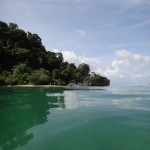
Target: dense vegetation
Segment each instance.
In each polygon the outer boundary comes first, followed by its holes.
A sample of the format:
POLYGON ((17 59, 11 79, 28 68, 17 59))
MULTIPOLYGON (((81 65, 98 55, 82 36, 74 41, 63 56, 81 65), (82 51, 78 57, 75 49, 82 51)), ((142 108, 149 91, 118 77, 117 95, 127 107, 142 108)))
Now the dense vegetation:
POLYGON ((110 81, 105 77, 101 76, 98 74, 90 75, 90 68, 88 64, 81 63, 77 68, 73 63, 64 62, 62 53, 57 53, 46 51, 45 47, 43 46, 41 38, 37 34, 33 34, 29 32, 26 33, 24 30, 18 28, 18 25, 14 23, 9 23, 9 25, 4 22, 0 22, 0 85, 4 85, 27 84, 34 84, 36 85, 47 84, 66 85, 71 82, 77 83, 80 82, 89 82, 93 85, 100 85, 102 86, 109 85, 110 81))

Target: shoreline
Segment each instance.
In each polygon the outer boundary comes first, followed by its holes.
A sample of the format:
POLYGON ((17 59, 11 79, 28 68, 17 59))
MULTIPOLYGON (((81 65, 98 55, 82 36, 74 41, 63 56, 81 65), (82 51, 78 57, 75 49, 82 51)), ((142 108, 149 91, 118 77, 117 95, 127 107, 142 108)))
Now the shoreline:
POLYGON ((90 88, 73 88, 69 87, 68 89, 68 86, 58 85, 34 85, 28 84, 26 85, 6 85, 0 86, 1 87, 16 88, 48 88, 51 89, 49 88, 54 89, 71 90, 101 90, 106 88, 107 87, 109 86, 90 86, 90 88))
POLYGON ((51 87, 54 88, 54 87, 57 88, 66 88, 66 86, 56 85, 3 85, 5 86, 0 86, 1 87, 38 87, 51 88, 51 87))

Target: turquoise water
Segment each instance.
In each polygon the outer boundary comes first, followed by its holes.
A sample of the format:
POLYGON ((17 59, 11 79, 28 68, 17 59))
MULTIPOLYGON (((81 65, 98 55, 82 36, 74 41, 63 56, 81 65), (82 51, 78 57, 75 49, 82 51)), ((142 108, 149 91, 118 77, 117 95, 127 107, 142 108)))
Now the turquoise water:
POLYGON ((150 87, 105 87, 98 90, 66 90, 54 88, 17 88, 13 87, 7 88, 1 87, 0 90, 0 150, 149 150, 150 148, 150 87))

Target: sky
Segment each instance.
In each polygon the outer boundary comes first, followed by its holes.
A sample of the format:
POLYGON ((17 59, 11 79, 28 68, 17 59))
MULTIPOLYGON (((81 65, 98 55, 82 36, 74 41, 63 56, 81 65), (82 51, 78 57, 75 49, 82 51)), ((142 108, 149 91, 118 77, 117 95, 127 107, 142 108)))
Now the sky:
POLYGON ((81 63, 86 63, 90 65, 91 71, 107 77, 111 80, 111 85, 149 85, 150 81, 150 0, 0 0, 0 20, 8 23, 12 22, 17 24, 23 30, 38 34, 41 38, 44 45, 47 51, 62 52, 65 61, 73 63, 77 66, 81 63))

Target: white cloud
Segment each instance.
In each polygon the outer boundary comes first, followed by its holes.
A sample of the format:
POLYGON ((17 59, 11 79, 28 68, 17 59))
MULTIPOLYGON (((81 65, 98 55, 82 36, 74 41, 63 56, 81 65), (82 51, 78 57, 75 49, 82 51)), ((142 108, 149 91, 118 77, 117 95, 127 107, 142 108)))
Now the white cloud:
POLYGON ((119 59, 120 58, 124 60, 128 60, 133 62, 134 60, 134 62, 143 63, 150 63, 150 56, 140 55, 141 54, 132 53, 126 50, 118 50, 117 52, 116 50, 116 55, 119 59))
POLYGON ((55 52, 61 52, 63 54, 64 60, 65 61, 69 61, 67 62, 73 63, 77 66, 82 63, 85 63, 90 65, 90 68, 92 72, 99 72, 99 73, 103 71, 105 65, 104 64, 102 60, 90 57, 80 56, 78 56, 72 51, 63 50, 61 51, 57 49, 52 50, 55 52))
POLYGON ((86 36, 87 34, 85 31, 81 30, 76 30, 75 32, 81 36, 86 36))
POLYGON ((110 66, 105 70, 107 71, 109 76, 110 76, 116 83, 118 79, 119 82, 127 82, 127 84, 138 84, 136 85, 143 84, 147 84, 149 83, 150 75, 150 56, 146 56, 138 54, 132 53, 126 50, 117 50, 115 54, 117 57, 117 59, 112 62, 110 66), (120 80, 123 79, 122 81, 120 80))
POLYGON ((140 55, 141 54, 132 53, 126 50, 118 50, 114 53, 116 57, 113 61, 109 63, 107 59, 104 61, 105 60, 89 57, 85 57, 77 56, 73 51, 69 51, 65 50, 62 51, 55 49, 54 52, 62 52, 65 61, 67 61, 71 63, 75 63, 76 67, 77 66, 81 63, 86 63, 90 65, 91 71, 98 73, 107 77, 111 80, 111 84, 114 85, 145 85, 149 83, 150 81, 150 56, 140 55))

